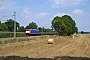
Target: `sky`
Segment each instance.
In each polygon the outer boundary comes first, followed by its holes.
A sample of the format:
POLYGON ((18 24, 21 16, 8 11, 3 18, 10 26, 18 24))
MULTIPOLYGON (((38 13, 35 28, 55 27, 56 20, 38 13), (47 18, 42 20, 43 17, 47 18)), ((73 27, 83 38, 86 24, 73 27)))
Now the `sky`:
POLYGON ((86 31, 90 32, 90 26, 89 28, 90 24, 90 0, 0 0, 0 21, 3 22, 4 22, 8 19, 14 19, 14 11, 16 11, 16 21, 20 23, 20 26, 24 26, 24 27, 28 25, 29 23, 34 22, 39 26, 37 27, 41 27, 50 28, 52 24, 51 23, 51 22, 55 16, 59 16, 62 17, 63 15, 67 15, 71 16, 72 19, 75 20, 76 24, 77 28, 78 26, 78 31, 86 31))

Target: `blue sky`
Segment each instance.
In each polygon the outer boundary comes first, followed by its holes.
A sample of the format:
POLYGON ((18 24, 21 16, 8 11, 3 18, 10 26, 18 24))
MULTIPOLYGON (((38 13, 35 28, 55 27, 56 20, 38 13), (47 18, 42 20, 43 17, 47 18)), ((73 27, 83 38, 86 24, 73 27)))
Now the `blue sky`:
POLYGON ((0 0, 0 20, 1 22, 5 22, 5 20, 10 19, 8 18, 14 19, 13 15, 15 10, 16 12, 16 21, 20 23, 21 26, 26 26, 30 23, 33 22, 38 23, 36 24, 40 27, 42 27, 42 26, 46 28, 50 28, 51 26, 51 22, 54 17, 57 16, 70 15, 75 21, 77 25, 76 26, 78 27, 79 31, 90 31, 90 26, 89 28, 90 24, 90 0, 0 0))

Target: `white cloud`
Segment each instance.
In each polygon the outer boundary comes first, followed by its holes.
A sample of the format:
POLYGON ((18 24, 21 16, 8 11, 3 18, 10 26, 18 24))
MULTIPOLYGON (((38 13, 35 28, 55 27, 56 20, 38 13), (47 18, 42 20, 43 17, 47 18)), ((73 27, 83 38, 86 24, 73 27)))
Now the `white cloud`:
POLYGON ((15 5, 16 3, 17 2, 13 2, 9 0, 5 0, 4 2, 4 0, 0 0, 0 11, 5 10, 12 10, 13 8, 13 10, 17 9, 15 5))
POLYGON ((50 13, 45 12, 43 13, 36 14, 37 19, 38 18, 41 18, 50 14, 50 13))
POLYGON ((75 9, 72 13, 79 16, 84 15, 84 12, 82 11, 83 10, 75 9))
POLYGON ((0 0, 0 10, 2 10, 6 8, 5 3, 2 2, 2 0, 0 0))
POLYGON ((70 14, 62 13, 58 13, 54 15, 54 17, 58 16, 62 17, 64 15, 68 15, 70 14))
MULTIPOLYGON (((70 14, 62 13, 57 13, 53 16, 56 17, 57 16, 61 17, 65 15, 67 15, 72 16, 70 14)), ((52 18, 49 20, 52 21, 54 19, 52 18)))
POLYGON ((50 13, 45 12, 36 14, 35 12, 31 12, 30 13, 29 8, 25 8, 22 13, 21 16, 23 16, 25 18, 42 18, 50 14, 50 13))
POLYGON ((28 14, 30 12, 28 10, 30 9, 26 7, 23 11, 23 13, 28 14))
POLYGON ((52 3, 52 7, 59 7, 64 6, 62 7, 68 6, 72 6, 77 5, 83 0, 50 0, 52 3))
POLYGON ((57 5, 52 5, 51 7, 59 8, 59 6, 57 5))

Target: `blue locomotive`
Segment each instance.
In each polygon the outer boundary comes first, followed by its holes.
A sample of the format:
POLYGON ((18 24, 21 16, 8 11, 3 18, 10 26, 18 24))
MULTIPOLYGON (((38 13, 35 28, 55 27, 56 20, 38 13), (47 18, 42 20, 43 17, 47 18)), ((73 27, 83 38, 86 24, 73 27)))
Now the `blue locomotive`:
POLYGON ((40 31, 37 29, 26 29, 26 35, 40 35, 40 31))

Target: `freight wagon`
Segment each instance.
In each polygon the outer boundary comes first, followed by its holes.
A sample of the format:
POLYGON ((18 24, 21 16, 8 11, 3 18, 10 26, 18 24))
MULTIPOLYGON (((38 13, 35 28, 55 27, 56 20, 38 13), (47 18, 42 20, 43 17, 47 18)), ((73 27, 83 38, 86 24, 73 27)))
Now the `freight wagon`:
POLYGON ((40 35, 40 33, 38 29, 26 29, 26 35, 40 35))

